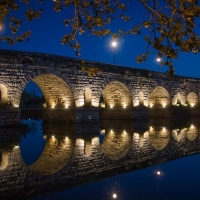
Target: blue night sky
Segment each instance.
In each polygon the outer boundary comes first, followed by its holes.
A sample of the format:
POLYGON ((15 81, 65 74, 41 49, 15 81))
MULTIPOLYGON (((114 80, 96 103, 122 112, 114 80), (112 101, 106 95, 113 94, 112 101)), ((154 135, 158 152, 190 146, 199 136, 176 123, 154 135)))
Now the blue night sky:
MULTIPOLYGON (((40 20, 35 20, 31 22, 27 22, 24 19, 21 31, 31 30, 32 34, 29 41, 26 41, 22 43, 16 43, 15 45, 11 45, 1 42, 0 44, 0 48, 5 49, 38 52, 72 57, 76 58, 75 51, 66 45, 61 45, 61 40, 65 33, 69 33, 69 29, 65 27, 62 21, 68 17, 69 13, 65 8, 62 12, 56 13, 53 9, 53 1, 46 1, 46 3, 40 5, 44 12, 43 13, 40 20)), ((123 42, 121 38, 118 42, 118 45, 116 49, 116 64, 119 65, 137 68, 146 69, 157 71, 156 52, 153 51, 147 62, 140 64, 136 64, 136 56, 141 54, 145 51, 146 43, 144 40, 144 36, 148 34, 146 29, 142 29, 142 35, 135 35, 125 36, 123 42)), ((78 37, 82 46, 81 51, 81 59, 89 60, 113 64, 113 50, 111 46, 111 36, 108 36, 100 38, 84 35, 78 37)), ((199 62, 199 55, 191 53, 181 53, 178 59, 174 60, 175 74, 185 76, 196 77, 200 77, 199 62)), ((116 18, 108 27, 114 33, 121 29, 128 31, 137 24, 148 19, 144 17, 146 13, 141 5, 139 1, 132 1, 130 5, 131 10, 126 14, 131 16, 131 20, 125 23, 120 19, 116 18)), ((22 6, 17 14, 18 17, 24 17, 26 5, 22 6)), ((1 34, 1 36, 9 33, 9 29, 5 26, 4 30, 1 34)), ((165 72, 167 68, 166 66, 161 68, 160 72, 165 72)))

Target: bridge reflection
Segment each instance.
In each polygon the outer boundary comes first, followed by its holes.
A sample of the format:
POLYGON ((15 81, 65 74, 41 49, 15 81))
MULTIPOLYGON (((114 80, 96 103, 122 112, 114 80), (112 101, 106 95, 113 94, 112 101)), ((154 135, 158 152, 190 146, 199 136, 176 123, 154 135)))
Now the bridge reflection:
POLYGON ((101 120, 101 124, 90 123, 78 124, 76 126, 72 124, 65 124, 59 125, 47 123, 43 124, 43 135, 46 140, 46 144, 41 154, 35 162, 27 167, 21 155, 21 149, 19 146, 21 130, 9 129, 2 129, 0 136, 0 187, 2 198, 13 198, 17 195, 23 198, 26 196, 32 197, 40 194, 44 194, 48 191, 57 191, 61 189, 77 186, 81 184, 106 178, 154 165, 173 160, 182 157, 199 153, 200 149, 199 127, 199 121, 194 119, 192 122, 187 122, 176 123, 173 121, 158 121, 160 120, 146 122, 120 121, 115 120, 111 121, 107 120, 101 120))

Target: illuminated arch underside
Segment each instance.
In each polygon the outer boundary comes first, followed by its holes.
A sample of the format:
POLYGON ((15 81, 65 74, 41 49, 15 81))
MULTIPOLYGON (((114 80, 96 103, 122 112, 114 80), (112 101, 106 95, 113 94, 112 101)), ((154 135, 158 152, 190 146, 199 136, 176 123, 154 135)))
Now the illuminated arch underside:
POLYGON ((125 85, 119 82, 115 81, 110 83, 103 89, 102 94, 105 102, 105 106, 108 107, 112 106, 115 107, 123 107, 124 105, 128 107, 132 107, 133 103, 132 102, 132 98, 128 89, 125 85))
POLYGON ((188 104, 192 106, 197 104, 198 102, 198 97, 197 96, 194 92, 190 92, 187 96, 187 98, 186 99, 188 104))
POLYGON ((60 78, 54 75, 50 74, 41 74, 43 75, 36 76, 33 80, 40 88, 44 96, 48 107, 74 107, 75 103, 74 102, 74 98, 72 92, 66 82, 64 81, 60 78))
POLYGON ((171 101, 170 98, 170 96, 167 90, 164 88, 160 86, 159 86, 155 88, 152 92, 149 98, 149 102, 150 106, 157 107, 161 107, 169 105, 171 101))

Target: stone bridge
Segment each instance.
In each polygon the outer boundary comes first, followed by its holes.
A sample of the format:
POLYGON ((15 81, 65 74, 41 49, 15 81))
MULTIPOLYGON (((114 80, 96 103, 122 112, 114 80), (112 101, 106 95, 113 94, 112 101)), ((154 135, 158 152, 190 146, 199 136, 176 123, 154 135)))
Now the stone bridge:
POLYGON ((102 120, 100 134, 99 131, 99 125, 83 124, 75 125, 61 125, 43 124, 43 132, 46 143, 42 153, 34 163, 28 166, 24 162, 19 145, 20 137, 20 130, 9 128, 1 128, 0 141, 0 150, 1 154, 0 161, 0 191, 1 199, 11 199, 17 196, 18 198, 31 197, 61 190, 80 185, 85 183, 102 179, 165 162, 186 156, 195 154, 200 152, 199 121, 175 125, 174 123, 169 120, 160 123, 156 120, 148 124, 143 122, 132 123, 122 122, 118 123, 106 120, 102 120))
MULTIPOLYGON (((99 110, 101 108, 101 113, 103 117, 106 110, 107 116, 113 110, 120 110, 130 117, 135 108, 136 114, 139 106, 148 110, 157 109, 167 109, 176 106, 189 107, 190 109, 199 107, 200 89, 200 80, 194 78, 175 76, 173 80, 168 80, 165 74, 156 72, 125 67, 89 61, 85 61, 87 68, 98 68, 101 70, 94 76, 88 76, 87 71, 81 70, 81 60, 59 56, 36 53, 2 50, 0 50, 0 108, 5 109, 15 108, 19 110, 21 97, 25 87, 30 81, 34 81, 40 88, 45 98, 47 110, 57 109, 70 110, 74 109, 77 110, 85 108, 86 110, 91 108, 99 110)), ((120 117, 116 113, 112 116, 120 117)))

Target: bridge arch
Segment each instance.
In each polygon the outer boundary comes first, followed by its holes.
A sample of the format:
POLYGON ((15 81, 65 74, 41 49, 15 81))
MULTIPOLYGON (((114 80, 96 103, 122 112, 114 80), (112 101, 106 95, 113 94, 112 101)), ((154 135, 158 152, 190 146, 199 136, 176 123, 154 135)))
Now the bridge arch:
POLYGON ((105 107, 133 107, 133 103, 130 91, 129 90, 126 85, 118 81, 114 81, 109 83, 108 83, 102 91, 102 96, 104 100, 105 104, 105 107))
POLYGON ((149 106, 152 107, 166 107, 170 105, 171 103, 171 99, 169 93, 164 87, 158 86, 152 91, 152 92, 149 97, 149 106))
MULTIPOLYGON (((24 81, 21 86, 21 91, 17 94, 21 95, 27 83, 29 83, 31 80, 37 84, 41 90, 43 94, 46 101, 47 107, 48 108, 62 108, 75 107, 75 102, 73 93, 70 87, 70 83, 66 77, 66 75, 63 75, 58 72, 54 70, 51 71, 47 69, 41 69, 29 75, 24 81)), ((19 98, 16 98, 16 102, 17 100, 19 98)))
POLYGON ((188 105, 192 107, 198 104, 198 96, 195 94, 197 93, 191 92, 187 95, 186 100, 188 105))

